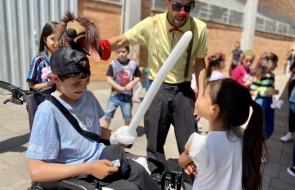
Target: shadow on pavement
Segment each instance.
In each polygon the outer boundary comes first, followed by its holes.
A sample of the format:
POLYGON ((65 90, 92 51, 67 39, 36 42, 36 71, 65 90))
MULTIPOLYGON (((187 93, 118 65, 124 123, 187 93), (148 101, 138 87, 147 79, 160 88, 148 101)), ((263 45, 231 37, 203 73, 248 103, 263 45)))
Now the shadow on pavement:
POLYGON ((20 136, 10 138, 6 140, 0 142, 0 155, 1 153, 10 152, 24 152, 28 149, 26 148, 28 147, 22 146, 27 143, 30 135, 28 132, 27 134, 20 136))

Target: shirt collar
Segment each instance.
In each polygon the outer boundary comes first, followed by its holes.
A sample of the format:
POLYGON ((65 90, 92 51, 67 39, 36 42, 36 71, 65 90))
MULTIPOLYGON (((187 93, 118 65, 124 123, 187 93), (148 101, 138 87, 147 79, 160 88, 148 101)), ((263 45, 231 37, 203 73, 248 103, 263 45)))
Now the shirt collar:
POLYGON ((44 52, 41 52, 41 56, 46 60, 46 62, 50 63, 50 55, 49 57, 46 53, 46 51, 42 51, 44 52))

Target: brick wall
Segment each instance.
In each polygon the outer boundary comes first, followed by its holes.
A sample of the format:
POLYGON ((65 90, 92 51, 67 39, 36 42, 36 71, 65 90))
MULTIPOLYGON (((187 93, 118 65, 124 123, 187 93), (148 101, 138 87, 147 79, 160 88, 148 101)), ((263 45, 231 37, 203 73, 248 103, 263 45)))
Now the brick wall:
MULTIPOLYGON (((102 39, 106 39, 117 36, 121 34, 121 6, 109 3, 102 2, 98 1, 80 0, 78 2, 78 12, 79 16, 85 16, 91 19, 95 23, 99 30, 102 39)), ((110 62, 112 60, 117 58, 116 54, 113 51, 110 59, 110 61, 102 61, 98 62, 93 59, 89 57, 91 68, 91 81, 106 81, 106 73, 110 62)))
MULTIPOLYGON (((294 19, 295 1, 293 0, 259 0, 259 8, 275 13, 289 18, 294 19)), ((246 3, 247 0, 239 0, 242 2, 246 3)))
MULTIPOLYGON (((235 41, 240 41, 242 34, 242 28, 220 24, 218 23, 205 21, 207 25, 208 31, 208 55, 212 55, 212 54, 220 52, 224 53, 226 57, 226 62, 231 55, 231 52, 234 47, 235 41)), ((254 39, 253 48, 256 54, 256 58, 254 61, 253 66, 255 65, 258 59, 263 52, 268 51, 275 53, 279 58, 278 66, 275 72, 282 73, 284 69, 284 64, 287 57, 287 54, 294 42, 294 38, 279 35, 256 31, 254 39)), ((226 69, 222 72, 228 73, 228 69, 226 69)), ((227 63, 228 67, 231 64, 227 63)))
MULTIPOLYGON (((216 53, 223 53, 225 54, 226 62, 231 55, 231 52, 234 47, 234 45, 236 41, 240 41, 242 32, 242 28, 225 25, 214 22, 206 22, 208 31, 208 56, 212 55, 216 53)), ((228 73, 228 68, 227 68, 222 72, 228 73)), ((206 57, 206 61, 207 63, 207 59, 206 57)), ((229 65, 228 62, 227 65, 229 65)))

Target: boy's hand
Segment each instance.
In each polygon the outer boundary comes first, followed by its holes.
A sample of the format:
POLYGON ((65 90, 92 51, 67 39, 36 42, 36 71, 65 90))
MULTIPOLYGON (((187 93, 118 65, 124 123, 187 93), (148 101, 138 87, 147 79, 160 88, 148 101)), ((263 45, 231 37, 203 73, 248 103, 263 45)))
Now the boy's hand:
POLYGON ((118 171, 118 167, 114 167, 112 162, 108 160, 98 160, 96 161, 91 163, 91 170, 90 174, 99 179, 103 179, 108 176, 118 171))
POLYGON ((132 83, 128 83, 125 87, 126 90, 131 91, 133 87, 133 84, 132 83))

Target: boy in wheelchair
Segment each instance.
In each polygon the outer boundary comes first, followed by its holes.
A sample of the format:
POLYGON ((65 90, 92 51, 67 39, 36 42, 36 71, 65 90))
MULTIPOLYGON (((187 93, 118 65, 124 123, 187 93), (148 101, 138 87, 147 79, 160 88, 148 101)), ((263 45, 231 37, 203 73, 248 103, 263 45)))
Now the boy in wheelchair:
MULTIPOLYGON (((105 144, 99 143, 80 134, 76 130, 58 108, 51 102, 46 99, 39 105, 35 115, 29 143, 26 155, 29 159, 29 170, 32 181, 37 182, 45 189, 57 188, 50 185, 55 183, 45 183, 83 175, 91 175, 101 183, 107 184, 106 187, 117 189, 145 189, 154 190, 161 189, 158 185, 142 166, 132 160, 128 160, 130 167, 126 170, 113 165, 113 160, 107 160, 101 157, 101 154, 105 148, 105 144)), ((68 47, 60 47, 51 57, 50 64, 52 71, 51 79, 56 85, 56 91, 51 94, 55 98, 76 118, 81 128, 87 131, 99 134, 101 139, 108 140, 113 133, 111 130, 100 127, 99 118, 103 117, 104 113, 99 103, 93 94, 87 90, 87 85, 89 84, 90 72, 89 60, 84 53, 72 49, 68 47)))

